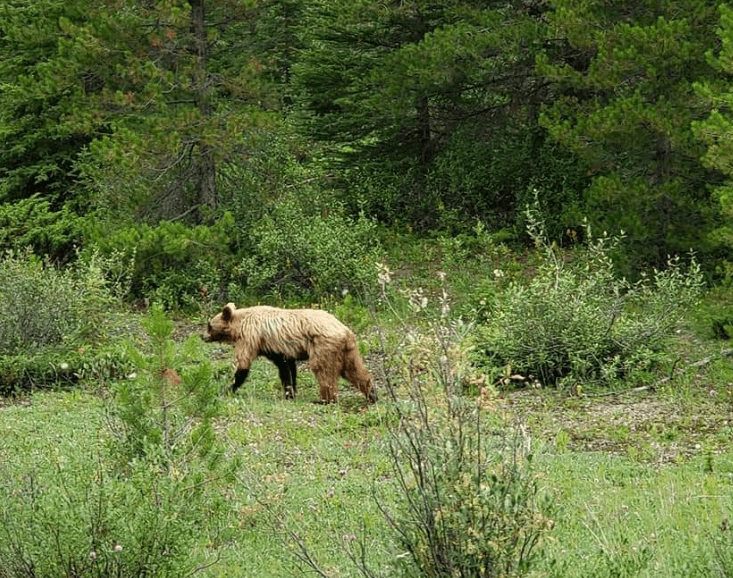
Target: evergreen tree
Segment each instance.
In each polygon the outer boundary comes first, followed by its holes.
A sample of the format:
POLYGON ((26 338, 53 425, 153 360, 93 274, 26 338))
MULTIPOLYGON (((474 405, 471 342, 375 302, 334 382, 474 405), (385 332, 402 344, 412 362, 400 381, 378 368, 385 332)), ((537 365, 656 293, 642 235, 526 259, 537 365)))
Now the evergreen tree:
POLYGON ((86 99, 100 89, 95 74, 83 61, 69 59, 65 50, 69 40, 60 23, 82 19, 85 11, 85 1, 41 0, 35 2, 4 2, 0 4, 0 204, 38 196, 55 209, 72 198, 75 184, 73 168, 77 155, 93 138, 95 126, 79 117, 76 112, 87 108, 86 99))
POLYGON ((541 120, 555 138, 573 148, 584 160, 593 182, 587 193, 585 209, 592 222, 614 232, 627 231, 633 254, 640 260, 662 266, 670 253, 705 248, 704 233, 708 225, 705 208, 709 194, 705 184, 717 178, 700 163, 702 150, 691 129, 691 122, 705 115, 705 105, 692 88, 695 83, 715 74, 704 55, 715 44, 716 3, 711 0, 679 0, 663 3, 650 1, 597 3, 591 0, 551 0, 550 25, 560 40, 547 45, 544 55, 539 60, 539 69, 546 78, 557 83, 557 96, 541 120))
POLYGON ((250 80, 257 67, 246 66, 245 56, 233 52, 242 48, 242 33, 249 14, 247 5, 220 0, 197 0, 189 3, 168 1, 152 3, 117 0, 115 10, 100 6, 92 21, 77 29, 75 35, 95 37, 97 56, 115 75, 104 86, 97 99, 97 108, 109 121, 110 132, 92 144, 85 169, 105 198, 117 206, 121 198, 150 217, 185 218, 194 222, 203 222, 218 206, 218 166, 236 155, 240 134, 261 121, 259 85, 250 80))
POLYGON ((101 4, 44 0, 32 3, 11 1, 0 6, 0 83, 0 122, 3 145, 0 154, 0 202, 13 201, 37 194, 53 199, 57 207, 74 197, 82 208, 108 209, 112 217, 184 218, 197 223, 214 216, 218 203, 218 167, 242 154, 240 134, 265 122, 261 113, 265 87, 258 81, 247 20, 257 3, 222 0, 159 1, 117 0, 101 4))
MULTIPOLYGON (((419 225, 434 226, 442 204, 461 203, 464 190, 447 197, 431 195, 430 175, 438 158, 456 138, 490 141, 497 126, 516 131, 530 125, 544 86, 532 76, 535 54, 542 42, 544 27, 540 17, 541 2, 484 2, 465 0, 450 3, 422 0, 388 3, 371 0, 314 0, 305 14, 302 40, 306 47, 295 67, 295 79, 305 112, 303 126, 309 136, 333 145, 342 166, 352 171, 352 188, 375 213, 386 219, 405 218, 419 225)), ((488 154, 502 155, 496 146, 482 149, 488 154)))
POLYGON ((696 86, 698 93, 707 101, 712 102, 713 108, 708 118, 694 125, 695 133, 708 147, 704 159, 707 165, 722 172, 726 177, 726 182, 715 189, 714 195, 719 204, 720 212, 720 221, 711 233, 711 243, 724 249, 727 260, 727 276, 733 276, 733 198, 733 114, 733 92, 730 87, 733 79, 733 7, 723 3, 720 7, 720 26, 717 33, 719 40, 719 52, 708 51, 707 57, 712 66, 719 72, 720 78, 703 82, 696 86))

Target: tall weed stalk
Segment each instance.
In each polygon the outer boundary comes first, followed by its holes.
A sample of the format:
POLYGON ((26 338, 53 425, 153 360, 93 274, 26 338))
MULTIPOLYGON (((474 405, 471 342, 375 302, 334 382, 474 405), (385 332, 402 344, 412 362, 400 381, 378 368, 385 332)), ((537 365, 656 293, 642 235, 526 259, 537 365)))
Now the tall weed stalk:
MULTIPOLYGON (((375 485, 373 497, 390 531, 394 558, 388 562, 369 559, 369 539, 364 536, 345 545, 353 565, 364 577, 391 576, 442 578, 464 577, 503 578, 522 575, 534 567, 542 555, 541 540, 552 526, 553 501, 532 470, 532 443, 524 427, 505 422, 496 410, 488 389, 471 398, 461 395, 476 377, 464 349, 470 326, 451 316, 450 301, 446 290, 435 301, 414 287, 402 292, 392 289, 390 272, 381 265, 379 278, 386 309, 401 321, 394 333, 381 329, 382 367, 376 369, 386 394, 380 395, 380 403, 388 404, 386 449, 389 453, 391 474, 388 481, 375 485)), ((330 574, 320 566, 301 538, 290 531, 291 548, 303 567, 325 578, 330 574)))

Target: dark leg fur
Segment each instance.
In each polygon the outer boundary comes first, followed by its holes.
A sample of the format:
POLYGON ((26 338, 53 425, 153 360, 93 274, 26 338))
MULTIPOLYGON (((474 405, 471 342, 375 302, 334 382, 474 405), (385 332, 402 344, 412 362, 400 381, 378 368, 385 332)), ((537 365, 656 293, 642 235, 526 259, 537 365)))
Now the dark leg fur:
POLYGON ((247 377, 250 369, 238 369, 235 373, 235 380, 232 386, 232 391, 234 392, 243 384, 247 377))
POLYGON ((269 352, 262 354, 276 365, 278 369, 280 379, 284 389, 286 399, 294 399, 297 392, 296 375, 297 372, 295 359, 286 356, 282 354, 269 352))

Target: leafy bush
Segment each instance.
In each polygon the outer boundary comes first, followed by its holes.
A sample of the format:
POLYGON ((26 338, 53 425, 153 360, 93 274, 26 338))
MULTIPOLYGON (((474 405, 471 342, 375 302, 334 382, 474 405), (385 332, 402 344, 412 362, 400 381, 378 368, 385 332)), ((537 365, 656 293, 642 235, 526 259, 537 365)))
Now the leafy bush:
POLYGON ((8 252, 0 260, 0 293, 4 296, 0 306, 0 353, 12 354, 60 344, 70 344, 85 338, 94 338, 100 335, 100 316, 106 313, 114 299, 109 292, 101 271, 94 259, 78 266, 59 270, 31 253, 19 254, 8 252))
MULTIPOLYGON (((182 223, 162 221, 157 227, 144 224, 120 228, 111 234, 102 230, 89 230, 90 242, 82 257, 89 251, 95 251, 104 257, 117 255, 131 271, 129 285, 130 296, 134 299, 146 299, 163 304, 167 308, 195 308, 206 295, 223 302, 234 258, 232 248, 235 235, 233 218, 226 214, 215 225, 190 227, 182 223)), ((107 275, 113 277, 118 274, 115 269, 107 268, 107 275)))
POLYGON ((19 255, 9 252, 3 257, 0 269, 0 293, 4 296, 0 305, 0 353, 15 353, 26 349, 58 344, 64 339, 80 331, 83 324, 80 310, 74 306, 78 304, 76 282, 68 272, 59 271, 32 254, 19 255))
POLYGON ((51 576, 73 576, 81 578, 118 577, 123 578, 190 576, 211 563, 202 559, 202 535, 208 548, 215 548, 221 520, 228 510, 220 488, 239 465, 223 457, 224 452, 211 424, 218 411, 218 389, 212 383, 210 365, 198 356, 197 341, 190 341, 180 350, 170 338, 173 325, 156 306, 144 323, 149 341, 144 344, 145 350, 129 345, 129 355, 135 364, 136 377, 120 381, 106 414, 108 428, 110 455, 104 452, 105 444, 72 455, 54 453, 48 468, 36 468, 20 479, 17 472, 0 469, 0 576, 11 578, 43 578, 51 576), (189 371, 181 370, 181 382, 162 370, 196 363, 189 371), (219 483, 214 491, 212 481, 215 477, 219 483))
POLYGON ((89 375, 110 375, 125 366, 124 355, 115 350, 107 349, 97 351, 97 345, 104 341, 106 330, 106 317, 116 302, 95 256, 91 254, 88 260, 59 270, 31 253, 18 254, 8 251, 0 261, 0 321, 0 393, 54 384, 72 383, 89 375))
POLYGON ((60 211, 53 211, 48 200, 32 197, 9 204, 0 204, 0 252, 11 250, 18 253, 30 248, 35 254, 47 257, 58 264, 70 261, 75 255, 74 249, 81 241, 83 219, 64 206, 60 211))
POLYGON ((19 353, 12 355, 0 355, 0 395, 5 395, 42 388, 70 386, 82 382, 108 382, 129 374, 134 367, 125 350, 115 345, 72 349, 61 347, 49 348, 30 354, 19 353))
POLYGON ((542 536, 553 525, 548 516, 552 509, 550 497, 541 491, 531 470, 532 455, 529 451, 529 440, 518 431, 513 437, 493 436, 489 434, 491 426, 480 406, 463 398, 449 398, 444 423, 429 410, 421 394, 412 398, 417 400, 417 418, 403 414, 392 434, 391 449, 399 495, 394 514, 386 515, 399 544, 407 555, 399 564, 400 574, 412 577, 505 577, 523 575, 533 566, 539 553, 537 547, 542 536))
POLYGON ((379 246, 376 234, 376 226, 372 221, 362 216, 355 220, 334 212, 327 215, 310 213, 293 200, 287 199, 280 203, 248 232, 250 241, 250 254, 241 260, 238 270, 248 289, 254 292, 274 292, 287 295, 319 298, 333 293, 340 294, 345 290, 364 292, 372 291, 375 285, 374 265, 379 246))
POLYGON ((610 254, 617 240, 605 238, 593 240, 588 230, 586 248, 568 263, 556 246, 549 244, 535 212, 528 211, 529 231, 545 257, 532 281, 527 284, 512 282, 494 298, 491 318, 479 331, 478 344, 492 363, 527 376, 532 375, 547 385, 556 385, 564 380, 610 382, 633 371, 647 369, 654 364, 685 309, 695 303, 701 293, 702 275, 694 257, 685 268, 679 258, 670 258, 665 270, 658 270, 634 283, 616 277, 610 254))
POLYGON ((74 576, 78 578, 116 577, 120 578, 157 577, 176 577, 188 575, 196 569, 196 557, 192 554, 199 535, 195 522, 197 514, 176 480, 160 476, 158 471, 149 463, 132 464, 135 475, 126 479, 115 476, 93 460, 58 463, 54 476, 31 473, 18 484, 16 479, 0 479, 1 495, 14 497, 0 505, 0 575, 6 578, 44 578, 52 576, 74 576))
POLYGON ((519 127, 510 125, 489 128, 479 125, 467 125, 452 135, 445 149, 435 158, 428 176, 428 198, 433 200, 433 210, 437 209, 437 224, 443 231, 461 231, 474 219, 484 219, 490 230, 523 228, 524 222, 522 210, 536 186, 545 191, 543 215, 552 235, 560 235, 572 221, 568 212, 580 199, 588 179, 574 154, 535 127, 527 126, 519 127))
MULTIPOLYGON (((403 576, 445 578, 456 576, 493 578, 523 575, 533 568, 540 555, 540 538, 551 528, 552 498, 540 489, 532 469, 531 440, 524 429, 505 422, 494 412, 485 409, 492 406, 493 391, 488 384, 479 384, 466 352, 467 327, 458 319, 452 319, 446 291, 434 304, 411 296, 412 315, 402 319, 407 339, 395 346, 394 355, 388 354, 384 372, 387 394, 395 402, 393 409, 398 418, 389 421, 389 445, 394 483, 390 506, 385 498, 381 505, 399 548, 406 554, 398 558, 396 570, 403 576), (477 395, 469 398, 461 395, 469 382, 478 385, 477 395), (393 355, 400 359, 396 364, 388 361, 393 355)), ((383 297, 389 297, 385 286, 383 297)))

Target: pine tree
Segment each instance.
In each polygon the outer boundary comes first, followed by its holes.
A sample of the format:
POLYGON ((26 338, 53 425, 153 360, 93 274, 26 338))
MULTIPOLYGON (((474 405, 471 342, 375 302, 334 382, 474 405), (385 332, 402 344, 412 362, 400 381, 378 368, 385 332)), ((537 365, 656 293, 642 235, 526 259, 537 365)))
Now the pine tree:
POLYGON ((87 108, 86 99, 99 89, 96 75, 81 62, 68 59, 65 48, 69 40, 60 23, 82 19, 86 3, 78 1, 40 0, 36 2, 3 2, 0 6, 0 183, 0 204, 38 196, 55 208, 72 199, 75 181, 73 169, 77 155, 93 139, 95 126, 76 113, 87 108))
POLYGON ((234 3, 226 0, 160 1, 116 0, 102 4, 43 0, 32 3, 10 2, 0 6, 3 33, 0 37, 0 116, 3 145, 0 155, 0 202, 17 200, 37 194, 52 198, 59 205, 73 197, 87 209, 107 210, 114 217, 180 218, 198 222, 213 218, 218 204, 219 166, 242 154, 240 134, 267 121, 262 112, 265 88, 256 78, 259 73, 247 25, 256 3, 234 3))
MULTIPOLYGON (((483 135, 472 134, 469 138, 481 138, 512 115, 520 118, 528 114, 528 104, 541 88, 532 75, 534 56, 540 45, 544 28, 538 13, 540 2, 482 2, 466 0, 448 3, 425 0, 387 3, 370 0, 315 0, 305 14, 301 39, 305 47, 293 73, 305 114, 303 126, 308 136, 332 145, 342 166, 360 174, 351 183, 372 179, 372 204, 383 203, 383 218, 403 218, 424 226, 433 226, 441 199, 429 196, 429 178, 436 159, 460 130, 478 126, 485 129, 483 135)), ((460 194, 445 202, 460 202, 460 194)))
POLYGON ((720 25, 717 31, 719 41, 719 52, 708 51, 707 59, 719 74, 720 78, 699 83, 696 88, 701 97, 712 104, 713 108, 708 118, 694 124, 695 134, 708 146, 703 160, 709 166, 722 172, 726 178, 726 182, 714 190, 714 197, 719 202, 720 214, 720 221, 711 233, 710 243, 725 249, 728 262, 727 276, 732 275, 733 249, 733 114, 733 92, 730 88, 733 77, 733 8, 723 3, 720 7, 720 25))
POLYGON ((119 193, 120 182, 139 194, 128 200, 145 215, 153 217, 184 218, 194 222, 204 222, 218 206, 218 166, 227 161, 236 153, 240 134, 250 126, 261 122, 257 83, 249 82, 255 69, 241 65, 241 57, 231 57, 234 47, 240 48, 242 27, 248 16, 249 7, 220 0, 195 0, 191 4, 169 1, 153 4, 117 0, 117 11, 102 6, 91 23, 77 29, 75 33, 96 38, 99 57, 115 75, 106 82, 97 99, 97 108, 109 119, 110 134, 97 139, 91 147, 91 161, 86 166, 87 172, 105 195, 119 193))
POLYGON ((640 260, 663 266, 669 253, 705 248, 703 233, 709 225, 704 209, 709 194, 704 184, 717 178, 700 164, 702 149, 692 133, 691 123, 705 115, 705 105, 693 89, 694 83, 715 75, 704 54, 715 44, 716 3, 709 0, 679 0, 663 3, 649 1, 598 3, 591 0, 552 0, 549 22, 559 40, 548 46, 537 67, 546 78, 557 83, 557 96, 541 120, 555 138, 571 147, 583 158, 594 181, 587 193, 585 210, 592 221, 604 229, 627 232, 632 252, 640 260))

